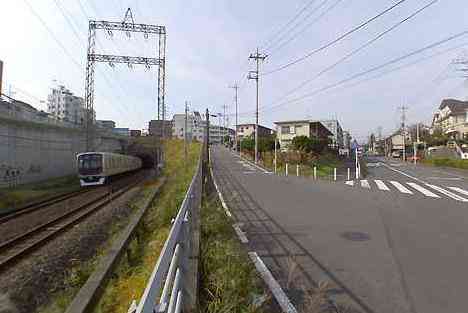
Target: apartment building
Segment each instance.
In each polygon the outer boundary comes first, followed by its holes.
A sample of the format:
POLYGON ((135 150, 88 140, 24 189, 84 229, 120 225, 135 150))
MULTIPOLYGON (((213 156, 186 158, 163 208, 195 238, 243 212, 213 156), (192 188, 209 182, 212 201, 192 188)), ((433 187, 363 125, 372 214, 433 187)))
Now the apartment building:
POLYGON ((438 109, 435 113, 433 117, 432 124, 432 129, 441 129, 444 133, 448 135, 454 139, 468 139, 468 101, 462 101, 454 99, 444 99, 441 103, 438 109))
POLYGON ((303 120, 294 120, 292 121, 280 121, 275 123, 277 130, 276 132, 279 143, 282 150, 288 150, 291 144, 294 137, 299 136, 306 136, 310 138, 327 139, 334 134, 319 121, 303 120))
MULTIPOLYGON (((255 133, 255 129, 256 125, 254 124, 240 124, 238 125, 237 126, 237 130, 238 138, 240 139, 244 138, 253 137, 255 133)), ((261 137, 265 137, 274 134, 274 130, 271 129, 267 127, 260 125, 258 125, 258 136, 261 137)))
POLYGON ((320 120, 320 121, 332 134, 330 137, 331 142, 330 143, 330 147, 336 149, 343 148, 344 146, 344 140, 343 131, 341 126, 338 120, 334 119, 329 119, 331 120, 320 120))
POLYGON ((48 96, 48 113, 53 117, 59 120, 67 121, 76 124, 85 124, 86 114, 85 103, 83 98, 73 95, 73 93, 62 85, 58 86, 53 88, 52 87, 51 92, 48 96))

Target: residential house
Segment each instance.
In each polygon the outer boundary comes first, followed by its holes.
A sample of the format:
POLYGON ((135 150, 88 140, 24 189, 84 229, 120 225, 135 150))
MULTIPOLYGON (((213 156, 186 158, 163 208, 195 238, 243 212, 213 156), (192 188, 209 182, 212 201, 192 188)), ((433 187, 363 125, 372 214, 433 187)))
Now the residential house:
POLYGON ((441 103, 438 110, 434 114, 432 122, 432 129, 441 129, 444 133, 448 135, 454 139, 468 139, 468 101, 462 101, 454 99, 444 99, 441 103))
POLYGON ((330 137, 331 142, 330 143, 330 147, 336 149, 343 148, 344 146, 344 140, 343 131, 341 126, 338 120, 334 119, 330 119, 332 120, 320 120, 320 121, 332 134, 330 137))
MULTIPOLYGON (((255 129, 256 125, 254 124, 241 124, 237 125, 237 132, 239 140, 243 138, 253 137, 255 134, 255 129)), ((266 137, 270 135, 274 134, 274 130, 271 129, 267 127, 260 125, 258 125, 258 136, 261 137, 266 137)))
POLYGON ((292 121, 285 121, 275 122, 277 129, 277 136, 280 146, 282 150, 287 150, 291 144, 294 137, 299 136, 306 136, 310 138, 327 139, 334 134, 319 121, 303 120, 294 120, 292 121))

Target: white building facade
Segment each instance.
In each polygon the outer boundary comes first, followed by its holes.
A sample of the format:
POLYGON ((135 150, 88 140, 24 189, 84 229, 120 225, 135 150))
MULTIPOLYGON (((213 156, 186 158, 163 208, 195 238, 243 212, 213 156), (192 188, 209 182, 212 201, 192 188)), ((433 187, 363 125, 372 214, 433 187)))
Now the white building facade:
MULTIPOLYGON (((201 114, 196 111, 195 112, 187 114, 187 130, 186 128, 187 139, 192 140, 196 140, 202 142, 204 138, 206 130, 206 120, 202 118, 201 114)), ((212 120, 210 123, 210 143, 221 143, 226 136, 233 137, 234 130, 220 126, 215 124, 216 120, 212 120)), ((172 132, 173 138, 184 139, 185 133, 185 114, 174 114, 173 119, 173 130, 172 132)))
POLYGON ((330 147, 336 149, 343 148, 344 146, 343 130, 338 120, 334 119, 330 120, 320 120, 320 121, 329 131, 333 133, 333 135, 329 137, 331 141, 330 146, 330 147))
POLYGON ((52 88, 51 92, 48 96, 48 113, 55 118, 59 120, 67 121, 76 124, 84 124, 86 117, 86 112, 84 98, 73 95, 73 93, 61 85, 56 88, 52 88))

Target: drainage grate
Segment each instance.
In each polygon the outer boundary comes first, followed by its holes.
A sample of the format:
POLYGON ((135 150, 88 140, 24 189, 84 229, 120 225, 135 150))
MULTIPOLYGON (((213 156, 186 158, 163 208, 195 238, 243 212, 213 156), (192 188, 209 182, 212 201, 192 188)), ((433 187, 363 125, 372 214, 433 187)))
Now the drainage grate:
POLYGON ((342 234, 341 232, 341 237, 351 241, 365 241, 370 240, 370 235, 366 233, 362 232, 343 232, 342 234))

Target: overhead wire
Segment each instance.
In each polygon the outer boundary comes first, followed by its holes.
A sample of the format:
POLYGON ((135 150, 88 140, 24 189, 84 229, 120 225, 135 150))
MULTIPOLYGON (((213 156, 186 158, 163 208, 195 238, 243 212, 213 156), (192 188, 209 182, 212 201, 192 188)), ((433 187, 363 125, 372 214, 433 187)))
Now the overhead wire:
POLYGON ((261 45, 261 50, 268 50, 276 37, 282 33, 298 18, 317 0, 309 0, 302 8, 298 10, 298 11, 293 17, 289 19, 287 23, 281 27, 278 31, 276 31, 274 35, 269 37, 266 42, 265 44, 261 45))
POLYGON ((354 27, 350 30, 339 36, 335 39, 320 47, 315 49, 301 57, 289 62, 274 69, 264 72, 259 75, 263 76, 270 75, 274 73, 278 72, 287 68, 303 61, 307 59, 313 55, 326 49, 330 47, 339 42, 350 35, 363 28, 392 10, 408 0, 400 0, 381 12, 362 23, 354 27))
POLYGON ((270 48, 265 49, 267 54, 271 55, 273 53, 269 50, 275 49, 276 50, 278 48, 275 48, 275 44, 279 43, 286 38, 286 41, 289 34, 289 33, 293 31, 314 14, 330 0, 323 0, 319 5, 312 10, 300 20, 294 25, 285 32, 280 36, 276 40, 273 44, 268 47, 270 48))
POLYGON ((279 102, 285 98, 298 90, 302 88, 306 85, 320 77, 324 74, 335 68, 342 63, 348 59, 382 38, 387 34, 394 30, 417 15, 433 5, 440 0, 433 0, 408 16, 387 29, 376 36, 362 45, 348 53, 342 57, 337 61, 319 72, 311 78, 305 80, 298 85, 294 88, 290 90, 277 100, 273 102, 273 104, 279 102))
MULTIPOLYGON (((468 30, 467 30, 448 37, 424 47, 411 52, 402 56, 398 57, 379 65, 373 67, 365 71, 360 72, 350 76, 337 82, 318 89, 312 92, 304 94, 300 97, 285 102, 278 105, 274 107, 278 107, 286 104, 300 101, 311 97, 317 94, 330 89, 337 87, 355 79, 368 74, 376 71, 389 65, 395 64, 405 59, 423 52, 443 44, 450 41, 466 35, 468 34, 468 30)), ((273 107, 271 107, 268 109, 272 109, 273 107)))
MULTIPOLYGON (((305 94, 300 97, 286 101, 274 106, 265 106, 260 108, 260 111, 271 111, 287 104, 298 102, 311 97, 317 94, 343 85, 350 81, 381 69, 389 65, 395 64, 403 60, 431 49, 458 38, 468 35, 468 30, 455 34, 411 52, 366 70, 350 76, 335 83, 326 86, 309 93, 305 94)), ((345 86, 353 87, 367 81, 379 78, 391 73, 414 65, 462 47, 468 45, 468 41, 464 43, 456 46, 433 54, 414 61, 408 64, 400 66, 388 71, 360 81, 354 84, 345 86)), ((247 112, 242 112, 239 114, 252 114, 252 110, 247 112)))
MULTIPOLYGON (((344 0, 337 0, 319 15, 317 17, 307 24, 299 31, 295 33, 289 38, 280 45, 280 46, 276 47, 275 51, 269 53, 269 56, 275 55, 276 53, 286 46, 300 35, 304 33, 306 30, 319 21, 326 15, 334 9, 339 3, 343 1, 344 0)), ((326 0, 322 2, 322 5, 326 4, 327 0, 326 0)))

